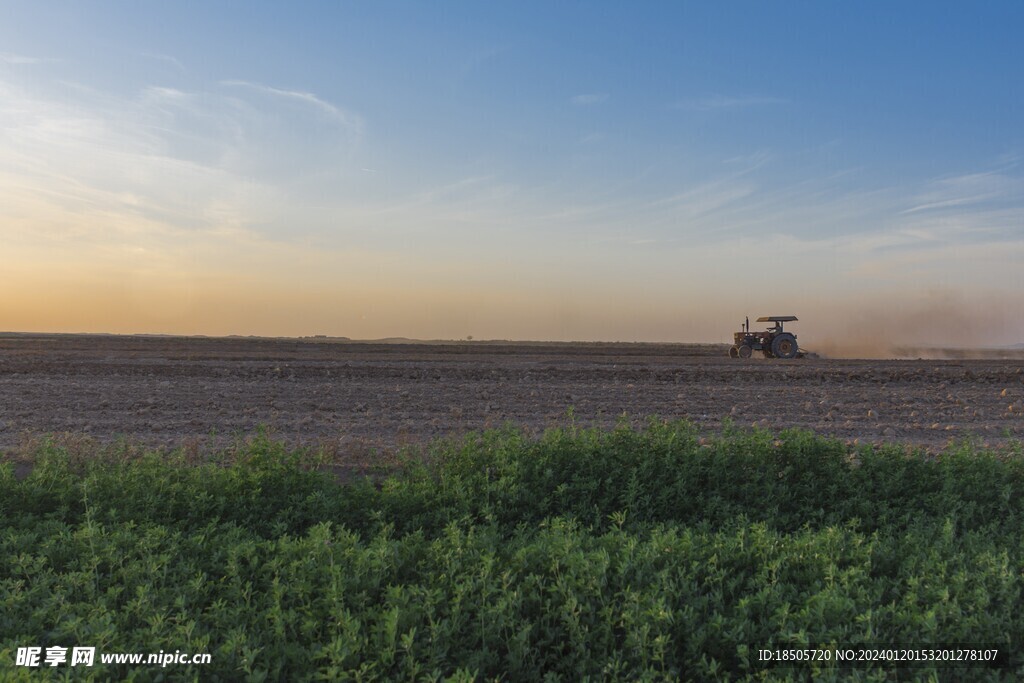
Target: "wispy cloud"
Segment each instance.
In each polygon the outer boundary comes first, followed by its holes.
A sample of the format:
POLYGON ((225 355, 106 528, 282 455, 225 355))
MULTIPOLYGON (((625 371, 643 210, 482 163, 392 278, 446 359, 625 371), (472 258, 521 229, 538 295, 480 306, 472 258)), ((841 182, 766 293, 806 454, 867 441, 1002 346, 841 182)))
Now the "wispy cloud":
POLYGON ((160 100, 166 100, 182 102, 191 98, 191 94, 178 89, 162 86, 148 86, 142 89, 142 99, 155 101, 160 100))
POLYGON ((749 172, 761 167, 770 161, 772 157, 772 152, 762 149, 746 154, 734 156, 724 159, 722 163, 730 165, 738 165, 745 169, 745 172, 749 172))
POLYGON ((172 66, 179 72, 184 73, 187 71, 184 65, 180 60, 173 56, 159 53, 141 52, 139 56, 168 64, 172 66))
POLYGON ((933 211, 1003 200, 1020 200, 1024 195, 1024 180, 1009 175, 1003 171, 989 171, 942 178, 930 182, 926 190, 915 195, 915 204, 901 213, 908 214, 933 211))
POLYGON ((590 93, 586 94, 580 94, 572 97, 570 100, 574 105, 583 106, 594 105, 606 102, 609 98, 608 93, 590 93))
POLYGON ((286 99, 308 105, 345 124, 352 127, 357 132, 362 133, 363 123, 361 117, 340 107, 330 103, 310 92, 281 89, 254 82, 242 80, 225 80, 220 83, 225 86, 246 88, 263 94, 286 99))
POLYGON ((275 234, 278 219, 293 207, 295 216, 302 213, 311 184, 362 173, 349 160, 362 119, 309 94, 248 88, 251 93, 274 96, 272 102, 251 94, 239 96, 208 91, 201 94, 164 86, 148 86, 129 97, 56 83, 54 95, 47 96, 45 87, 25 88, 10 80, 0 81, 0 236, 46 245, 51 240, 86 240, 91 243, 163 240, 170 236, 257 232, 275 234), (296 102, 297 108, 276 102, 296 102))
POLYGON ((27 65, 43 63, 53 61, 53 60, 28 56, 5 52, 0 52, 0 63, 12 65, 27 65))
POLYGON ((713 94, 704 97, 682 100, 674 104, 673 108, 686 110, 701 111, 740 109, 761 106, 786 104, 790 101, 784 98, 761 96, 733 96, 718 94, 713 94))

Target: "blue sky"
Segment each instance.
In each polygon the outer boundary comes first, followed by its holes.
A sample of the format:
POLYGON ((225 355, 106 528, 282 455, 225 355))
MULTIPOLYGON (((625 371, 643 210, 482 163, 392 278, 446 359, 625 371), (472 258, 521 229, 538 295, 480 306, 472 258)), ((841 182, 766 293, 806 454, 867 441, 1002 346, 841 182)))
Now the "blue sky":
POLYGON ((799 313, 811 338, 842 337, 868 320, 894 342, 928 341, 953 329, 954 343, 976 343, 968 330, 985 329, 984 342, 1010 343, 1024 340, 1021 260, 1024 255, 1024 141, 1021 133, 1024 5, 1017 3, 472 3, 14 2, 0 12, 0 282, 10 294, 0 297, 0 329, 247 334, 639 340, 724 341, 743 315, 799 313))

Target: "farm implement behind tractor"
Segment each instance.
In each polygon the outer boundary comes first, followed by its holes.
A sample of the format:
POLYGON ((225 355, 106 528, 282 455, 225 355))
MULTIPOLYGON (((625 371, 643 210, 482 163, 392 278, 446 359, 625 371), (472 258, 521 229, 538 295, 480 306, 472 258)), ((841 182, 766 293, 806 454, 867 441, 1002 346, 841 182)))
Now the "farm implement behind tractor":
POLYGON ((798 346, 796 335, 784 331, 783 327, 784 323, 798 321, 796 316, 766 316, 758 318, 756 322, 769 322, 774 324, 765 331, 751 332, 749 318, 745 322, 743 331, 734 333, 734 343, 729 352, 731 358, 750 358, 754 351, 761 351, 766 358, 773 358, 790 359, 804 356, 798 346))

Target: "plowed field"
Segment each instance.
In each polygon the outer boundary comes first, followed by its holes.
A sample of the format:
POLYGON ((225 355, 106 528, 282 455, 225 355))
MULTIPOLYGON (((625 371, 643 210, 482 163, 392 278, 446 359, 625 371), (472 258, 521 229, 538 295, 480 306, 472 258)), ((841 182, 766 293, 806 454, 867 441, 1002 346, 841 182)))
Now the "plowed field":
POLYGON ((266 426, 275 437, 293 443, 329 443, 342 452, 371 452, 511 422, 535 430, 566 423, 568 410, 580 425, 612 425, 623 413, 634 420, 650 415, 687 419, 713 430, 729 418, 739 426, 802 427, 849 440, 910 443, 935 448, 968 436, 993 445, 1024 436, 1024 373, 1020 359, 946 360, 731 360, 724 345, 508 343, 370 343, 317 340, 11 334, 0 336, 0 449, 13 450, 30 435, 70 432, 106 441, 123 436, 150 446, 229 439, 266 426))

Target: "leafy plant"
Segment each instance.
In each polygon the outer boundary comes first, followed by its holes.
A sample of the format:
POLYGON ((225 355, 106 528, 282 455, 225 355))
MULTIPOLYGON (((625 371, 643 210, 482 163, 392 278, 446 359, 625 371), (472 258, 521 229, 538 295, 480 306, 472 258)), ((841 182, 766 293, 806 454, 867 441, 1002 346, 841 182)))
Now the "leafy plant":
MULTIPOLYGON (((692 424, 651 419, 643 429, 587 430, 574 425, 531 439, 511 426, 434 445, 409 457, 384 480, 340 483, 319 469, 316 453, 290 450, 262 434, 229 452, 206 455, 141 453, 92 459, 43 441, 27 478, 17 479, 9 463, 0 470, 0 677, 36 681, 42 672, 13 666, 18 646, 95 646, 102 652, 209 652, 210 665, 161 667, 102 665, 75 671, 75 678, 153 680, 685 680, 843 677, 851 672, 816 663, 800 669, 767 668, 751 655, 758 648, 985 642, 1004 651, 1008 667, 955 670, 953 676, 1013 680, 1024 674, 1024 655, 1014 635, 1024 632, 1020 609, 1024 560, 1023 467, 1020 452, 986 453, 967 442, 935 459, 893 448, 848 448, 809 433, 730 430, 702 438, 692 424)), ((887 678, 892 668, 857 669, 865 678, 887 678)))

